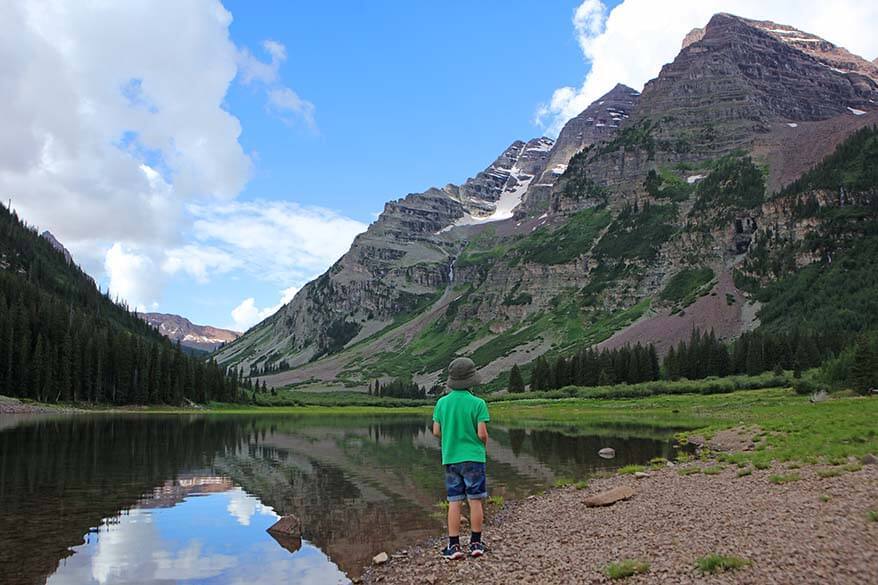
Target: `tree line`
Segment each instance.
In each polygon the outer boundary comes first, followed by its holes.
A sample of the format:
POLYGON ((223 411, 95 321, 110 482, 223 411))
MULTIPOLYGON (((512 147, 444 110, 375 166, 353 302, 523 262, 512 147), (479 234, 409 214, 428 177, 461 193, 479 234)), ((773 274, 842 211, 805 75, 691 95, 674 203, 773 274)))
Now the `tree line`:
POLYGON ((49 402, 80 402, 126 404, 181 404, 185 401, 236 401, 239 397, 238 383, 213 361, 205 362, 184 353, 123 304, 115 303, 98 289, 92 279, 4 207, 0 212, 0 374, 0 394, 49 402))
MULTIPOLYGON (((655 346, 650 344, 598 350, 592 347, 585 348, 570 356, 559 356, 551 360, 542 355, 532 363, 528 388, 532 391, 552 390, 570 386, 592 387, 626 383, 631 384, 662 379, 702 379, 707 377, 740 374, 756 375, 769 370, 793 370, 797 377, 802 370, 818 366, 835 346, 835 339, 823 340, 819 335, 796 332, 789 334, 769 334, 757 331, 745 333, 729 346, 716 337, 713 331, 706 333, 694 329, 688 341, 682 341, 670 349, 664 359, 660 361, 655 346)), ((516 364, 510 372, 509 392, 523 392, 527 388, 521 370, 516 364)))
POLYGON ((421 387, 410 379, 402 378, 396 378, 390 382, 383 384, 379 380, 375 380, 374 383, 369 385, 369 395, 381 397, 419 399, 425 399, 427 393, 425 388, 421 387))

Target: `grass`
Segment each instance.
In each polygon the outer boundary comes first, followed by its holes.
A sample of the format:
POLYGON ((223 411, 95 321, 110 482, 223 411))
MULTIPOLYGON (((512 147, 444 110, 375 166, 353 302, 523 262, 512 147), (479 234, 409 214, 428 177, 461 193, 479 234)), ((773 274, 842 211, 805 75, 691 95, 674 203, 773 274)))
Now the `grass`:
POLYGON ((589 485, 587 481, 583 480, 580 480, 573 484, 573 485, 576 490, 580 490, 587 489, 589 485))
POLYGON ((487 503, 496 507, 501 508, 505 505, 505 500, 503 496, 497 495, 487 497, 487 503))
POLYGON ((567 478, 557 478, 554 483, 554 487, 559 488, 565 488, 574 485, 574 480, 567 478))
POLYGON ((832 468, 822 468, 816 470, 816 474, 821 478, 830 478, 840 476, 842 475, 843 471, 842 469, 836 467, 832 468))
POLYGON ((714 277, 714 271, 708 267, 701 268, 688 268, 681 271, 672 277, 665 288, 661 291, 660 299, 681 304, 685 306, 694 301, 702 287, 711 282, 714 277))
POLYGON ((744 469, 740 469, 737 473, 737 477, 743 477, 752 475, 752 469, 748 468, 742 468, 744 469))
POLYGON ((518 260, 550 265, 563 264, 570 262, 588 251, 597 237, 609 224, 611 220, 609 211, 605 210, 587 209, 572 216, 569 221, 560 227, 551 231, 545 228, 541 228, 515 243, 510 251, 514 263, 518 260))
POLYGON ((618 469, 618 474, 627 474, 632 475, 638 472, 645 472, 647 468, 641 465, 635 465, 627 465, 622 467, 618 469))
POLYGON ((798 473, 792 473, 783 475, 779 474, 770 476, 769 479, 770 482, 777 485, 782 485, 800 480, 801 478, 798 473))
POLYGON ((715 465, 706 467, 701 471, 705 475, 719 475, 725 468, 725 466, 719 465, 715 465))
POLYGON ((692 466, 684 468, 678 470, 678 474, 681 476, 686 476, 693 475, 701 473, 702 469, 698 466, 692 466))
POLYGON ((841 467, 843 470, 851 473, 859 471, 863 468, 862 464, 858 463, 849 463, 841 467))
POLYGON ((867 517, 870 522, 878 522, 878 510, 869 510, 867 513, 867 517))
POLYGON ((689 433, 709 437, 721 430, 739 427, 760 427, 764 433, 758 450, 730 453, 725 458, 728 464, 748 464, 758 470, 769 469, 774 462, 785 464, 796 462, 808 464, 822 460, 837 461, 855 471, 857 464, 848 464, 847 457, 861 457, 871 452, 878 452, 878 435, 873 427, 878 414, 878 401, 865 397, 835 397, 815 407, 806 396, 798 396, 789 387, 718 394, 650 395, 640 398, 589 398, 527 399, 528 393, 523 393, 523 400, 490 402, 492 420, 591 426, 603 424, 630 425, 682 431, 679 438, 684 441, 689 433))
POLYGON ((713 553, 697 559, 696 564, 697 568, 704 573, 713 574, 740 569, 749 565, 750 561, 734 555, 726 555, 713 553))
POLYGON ((643 574, 649 571, 650 565, 644 561, 627 559, 616 563, 612 563, 606 566, 603 571, 606 576, 612 580, 622 579, 639 574, 643 574))

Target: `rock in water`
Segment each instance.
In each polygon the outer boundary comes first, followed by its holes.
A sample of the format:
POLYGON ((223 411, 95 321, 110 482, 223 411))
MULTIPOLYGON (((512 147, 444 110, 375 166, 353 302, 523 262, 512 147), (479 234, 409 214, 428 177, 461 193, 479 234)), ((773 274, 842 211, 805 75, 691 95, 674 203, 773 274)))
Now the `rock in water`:
POLYGON ((387 563, 389 559, 387 552, 381 552, 373 557, 373 564, 377 565, 381 565, 387 563))
POLYGON ((598 455, 603 458, 607 459, 611 459, 615 457, 615 449, 608 447, 599 450, 598 455))
POLYGON ((587 507, 596 507, 609 506, 619 501, 625 500, 629 499, 635 495, 634 489, 627 486, 620 486, 609 490, 586 498, 584 502, 587 507))
POLYGON ((267 529, 267 532, 274 534, 278 534, 286 536, 290 535, 295 536, 299 536, 301 531, 301 525, 299 519, 293 515, 287 515, 280 518, 277 522, 267 529))

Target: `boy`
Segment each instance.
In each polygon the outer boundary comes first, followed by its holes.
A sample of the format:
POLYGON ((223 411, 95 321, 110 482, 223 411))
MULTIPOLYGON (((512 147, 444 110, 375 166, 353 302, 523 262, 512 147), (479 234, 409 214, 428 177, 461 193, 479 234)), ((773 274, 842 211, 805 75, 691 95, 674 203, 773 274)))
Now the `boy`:
POLYGON ((441 553, 446 560, 458 560, 465 556, 460 544, 460 524, 462 501, 467 498, 470 510, 471 534, 469 545, 469 555, 476 558, 485 554, 485 547, 481 540, 483 517, 483 501, 487 496, 485 468, 488 435, 486 424, 490 419, 485 401, 473 395, 469 390, 480 382, 472 359, 458 358, 451 362, 448 369, 448 385, 451 391, 436 402, 433 418, 433 434, 441 439, 442 463, 445 468, 445 479, 448 503, 448 545, 441 553))

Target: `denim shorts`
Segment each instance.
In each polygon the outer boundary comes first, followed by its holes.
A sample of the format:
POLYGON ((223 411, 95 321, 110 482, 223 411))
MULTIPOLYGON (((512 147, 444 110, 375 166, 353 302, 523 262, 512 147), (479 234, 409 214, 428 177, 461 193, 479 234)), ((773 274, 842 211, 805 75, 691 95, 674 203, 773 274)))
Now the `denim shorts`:
POLYGON ((454 464, 445 465, 445 483, 447 491, 447 498, 448 502, 461 501, 465 499, 476 500, 487 498, 486 467, 485 463, 477 462, 463 462, 454 464))

